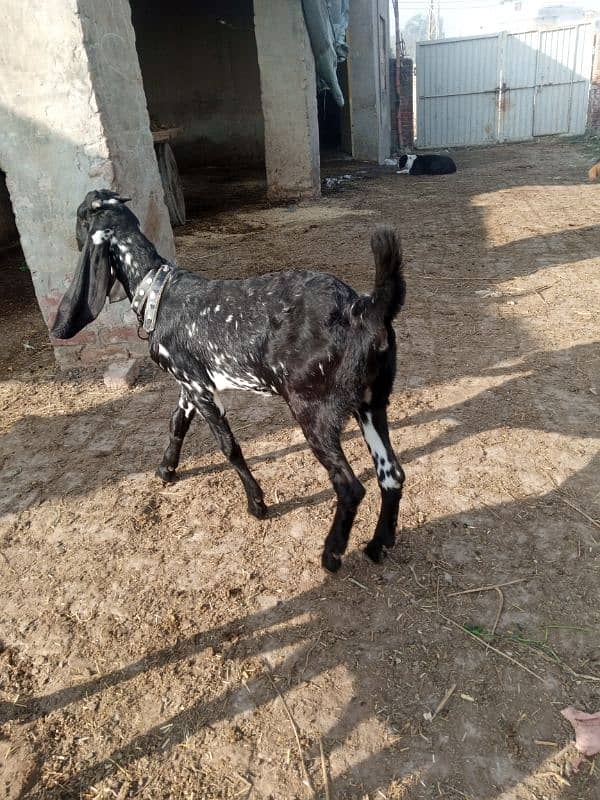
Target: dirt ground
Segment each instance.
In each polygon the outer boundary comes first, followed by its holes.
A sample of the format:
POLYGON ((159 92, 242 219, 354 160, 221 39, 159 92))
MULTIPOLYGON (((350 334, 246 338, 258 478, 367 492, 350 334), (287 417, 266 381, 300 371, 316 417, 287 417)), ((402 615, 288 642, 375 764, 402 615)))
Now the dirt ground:
POLYGON ((398 320, 399 370, 390 412, 392 440, 408 474, 398 544, 382 567, 368 563, 361 549, 373 532, 380 502, 369 454, 353 424, 345 432, 345 451, 367 489, 342 572, 330 578, 320 570, 320 551, 333 511, 333 492, 282 402, 242 393, 228 396, 229 418, 272 510, 264 522, 247 517, 240 483, 201 424, 196 423, 184 446, 181 482, 165 488, 154 476, 178 393, 176 385, 148 363, 133 391, 108 391, 97 373, 56 371, 25 272, 3 270, 0 463, 0 798, 149 798, 320 798, 384 800, 583 800, 600 797, 600 758, 573 771, 572 729, 559 713, 567 705, 600 711, 600 413, 600 187, 585 182, 592 156, 583 143, 552 141, 456 153, 457 175, 416 179, 386 171, 349 181, 317 202, 276 209, 257 202, 199 216, 177 234, 179 262, 210 276, 236 277, 292 266, 324 269, 367 291, 374 275, 368 242, 374 224, 389 220, 402 232, 409 286, 406 308, 398 320), (16 286, 24 299, 8 302, 6 285, 16 286), (452 688, 451 696, 433 720, 430 716, 452 688))

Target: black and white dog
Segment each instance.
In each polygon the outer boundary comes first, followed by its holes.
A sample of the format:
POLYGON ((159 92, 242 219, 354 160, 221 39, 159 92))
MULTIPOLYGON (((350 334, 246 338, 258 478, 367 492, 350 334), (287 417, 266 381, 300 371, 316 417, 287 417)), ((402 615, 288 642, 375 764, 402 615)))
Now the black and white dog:
POLYGON ((382 496, 381 508, 374 536, 365 550, 372 560, 380 561, 386 548, 393 546, 404 475, 390 444, 386 410, 395 375, 396 349, 392 322, 404 302, 405 288, 399 242, 392 228, 377 228, 371 242, 376 265, 373 294, 361 296, 340 280, 321 272, 291 271, 268 274, 244 280, 209 280, 165 262, 140 230, 138 220, 117 194, 103 189, 89 193, 77 211, 77 237, 81 252, 75 277, 59 306, 52 333, 58 339, 69 339, 99 315, 108 296, 115 300, 121 288, 129 299, 142 327, 147 331, 151 358, 180 383, 180 399, 171 419, 169 444, 156 474, 166 482, 175 480, 183 440, 196 413, 204 419, 243 483, 250 513, 261 519, 266 513, 262 490, 251 473, 228 424, 217 393, 222 389, 237 388, 284 397, 315 455, 328 472, 337 497, 335 516, 324 546, 322 564, 328 571, 338 571, 359 504, 366 493, 343 454, 339 435, 350 416, 355 416, 372 455, 382 496))
POLYGON ((403 155, 399 157, 398 164, 400 173, 407 173, 411 175, 438 175, 451 174, 456 172, 456 165, 451 157, 443 155, 425 154, 423 155, 403 155))

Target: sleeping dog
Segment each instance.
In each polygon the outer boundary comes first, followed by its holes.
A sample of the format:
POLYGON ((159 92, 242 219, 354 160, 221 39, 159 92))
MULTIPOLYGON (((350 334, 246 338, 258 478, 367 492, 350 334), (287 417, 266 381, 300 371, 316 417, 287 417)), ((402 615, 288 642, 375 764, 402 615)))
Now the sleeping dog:
POLYGON ((423 155, 403 155, 399 157, 398 165, 400 173, 406 173, 412 175, 438 175, 451 174, 456 172, 456 166, 454 161, 449 156, 429 154, 423 155))

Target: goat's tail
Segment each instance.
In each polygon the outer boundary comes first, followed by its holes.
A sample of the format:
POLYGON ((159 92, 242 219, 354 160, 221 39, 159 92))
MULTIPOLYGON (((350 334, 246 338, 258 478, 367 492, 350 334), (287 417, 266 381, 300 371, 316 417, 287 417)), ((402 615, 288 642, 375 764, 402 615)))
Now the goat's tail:
POLYGON ((394 229, 388 226, 378 226, 371 237, 371 245, 375 262, 375 284, 371 298, 370 311, 369 315, 379 321, 388 323, 395 317, 404 303, 406 290, 406 286, 403 273, 402 252, 400 240, 394 229))

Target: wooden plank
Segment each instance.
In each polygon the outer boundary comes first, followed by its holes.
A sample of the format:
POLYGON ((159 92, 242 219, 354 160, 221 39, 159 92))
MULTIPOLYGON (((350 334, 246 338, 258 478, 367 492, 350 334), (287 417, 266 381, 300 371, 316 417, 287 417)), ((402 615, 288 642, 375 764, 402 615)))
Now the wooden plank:
POLYGON ((154 130, 152 131, 153 141, 155 144, 165 142, 170 140, 174 138, 181 132, 182 128, 180 127, 173 127, 173 128, 154 130))

